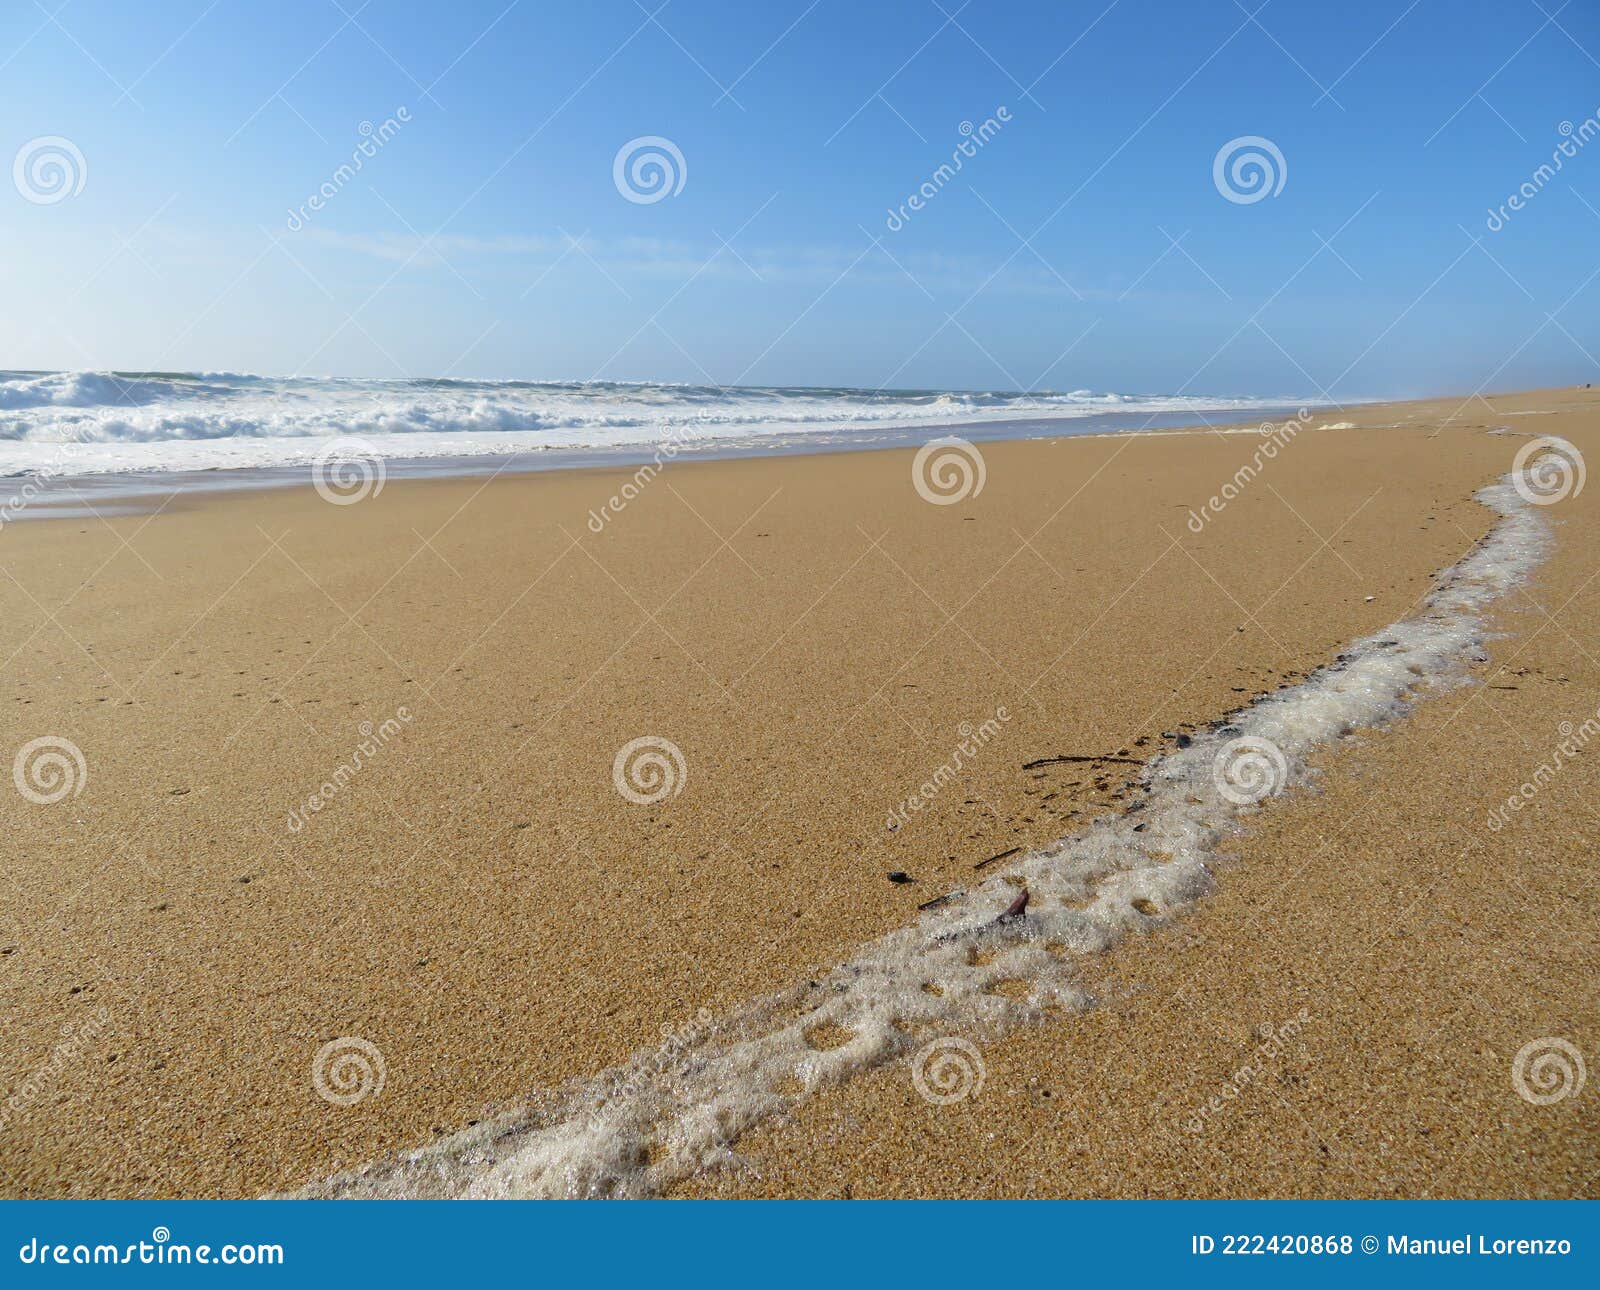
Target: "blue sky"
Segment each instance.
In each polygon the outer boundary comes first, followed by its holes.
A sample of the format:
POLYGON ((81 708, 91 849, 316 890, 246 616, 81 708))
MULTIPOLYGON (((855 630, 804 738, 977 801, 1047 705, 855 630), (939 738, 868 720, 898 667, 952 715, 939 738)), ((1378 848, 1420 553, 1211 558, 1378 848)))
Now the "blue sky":
POLYGON ((1600 15, 1584 0, 1355 0, 1337 5, 1229 0, 1089 0, 1088 4, 822 0, 407 4, 352 0, 171 0, 134 6, 107 0, 16 0, 0 16, 0 151, 8 161, 67 139, 70 196, 0 184, 0 367, 239 369, 272 373, 551 378, 1357 396, 1503 388, 1600 378, 1600 141, 1573 143, 1600 109, 1600 15), (653 202, 626 201, 612 178, 618 149, 643 135, 669 139, 685 161, 681 191, 653 202), (1282 190, 1251 203, 1226 200, 1213 180, 1218 150, 1246 135, 1269 139, 1284 159, 1282 190), (895 232, 886 221, 982 123, 1005 107, 1009 119, 895 232), (409 119, 308 219, 290 219, 379 125, 404 109, 409 119), (1491 232, 1487 215, 1530 180, 1537 192, 1491 232), (1563 140, 1563 122, 1575 129, 1559 173, 1531 180, 1563 140))

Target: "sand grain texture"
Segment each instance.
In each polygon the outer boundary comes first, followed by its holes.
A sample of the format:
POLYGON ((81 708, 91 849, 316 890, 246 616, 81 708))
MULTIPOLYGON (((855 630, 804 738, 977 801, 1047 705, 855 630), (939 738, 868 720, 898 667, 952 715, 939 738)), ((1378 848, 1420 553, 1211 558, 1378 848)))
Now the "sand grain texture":
MULTIPOLYGON (((9 525, 0 536, 8 750, 42 734, 72 739, 89 767, 83 793, 46 806, 5 794, 0 977, 9 1018, 0 1078, 30 1093, 8 1119, 0 1180, 9 1195, 239 1195, 286 1187, 423 1142, 534 1092, 609 1066, 695 1017, 825 968, 1009 848, 1047 842, 1116 804, 1119 787, 1173 734, 1296 678, 1406 610, 1493 521, 1471 492, 1506 471, 1520 439, 1485 434, 1498 423, 1595 445, 1589 396, 1581 391, 1341 412, 1361 429, 1303 433, 1198 536, 1184 520, 1250 456, 1256 436, 1197 434, 985 444, 986 489, 956 506, 929 506, 913 489, 909 451, 672 465, 596 535, 585 523, 630 471, 400 483, 346 508, 301 489, 207 500, 144 517, 9 525), (383 1091, 345 1108, 317 1096, 310 1070, 319 1045, 361 1036, 383 1054, 383 1091), (643 735, 671 739, 688 767, 678 795, 637 806, 613 787, 613 755, 643 735), (890 832, 888 814, 1003 705, 1002 732, 908 825, 890 832), (401 706, 412 718, 296 833, 286 821, 401 706), (62 1028, 99 1017, 88 1039, 64 1045, 62 1028), (1109 759, 1022 768, 1061 754, 1109 759)), ((741 1146, 751 1165, 696 1184, 739 1194, 1589 1194, 1596 1184, 1595 1094, 1534 1108, 1510 1091, 1510 1054, 1534 1035, 1565 1035, 1594 1054, 1595 902, 1587 855, 1596 785, 1583 762, 1497 835, 1482 819, 1544 756, 1558 720, 1584 720, 1600 701, 1590 493, 1551 509, 1560 545, 1479 680, 1424 706, 1409 724, 1332 755, 1318 796, 1274 806, 1186 929, 1119 948, 1103 961, 1105 1006, 995 1044, 978 1102, 929 1108, 897 1066, 825 1096, 741 1146), (1199 1136, 1173 1126, 1237 1067, 1256 1024, 1311 1014, 1298 1050, 1199 1136)))

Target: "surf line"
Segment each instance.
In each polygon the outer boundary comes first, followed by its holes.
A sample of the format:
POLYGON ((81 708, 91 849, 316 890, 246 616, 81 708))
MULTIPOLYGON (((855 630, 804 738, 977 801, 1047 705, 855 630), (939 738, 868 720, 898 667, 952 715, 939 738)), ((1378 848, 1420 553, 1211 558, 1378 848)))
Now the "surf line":
POLYGON ((943 1041, 953 1044, 944 1062, 978 1053, 963 1035, 989 1039, 1019 1025, 1085 1009, 1094 1001, 1074 982, 1076 965, 1134 932, 1156 929, 1186 914, 1211 888, 1216 848, 1277 794, 1308 779, 1307 757, 1355 731, 1397 720, 1425 692, 1464 678, 1468 663, 1486 661, 1485 609, 1536 570, 1553 545, 1550 523, 1507 476, 1474 495, 1501 518, 1459 561, 1439 573, 1416 613, 1356 642, 1307 677, 1233 712, 1146 765, 1129 809, 1028 854, 960 895, 871 943, 821 977, 744 1004, 549 1098, 404 1153, 309 1185, 300 1195, 491 1198, 651 1196, 710 1168, 736 1161, 732 1146, 745 1131, 788 1113, 810 1095, 943 1041))

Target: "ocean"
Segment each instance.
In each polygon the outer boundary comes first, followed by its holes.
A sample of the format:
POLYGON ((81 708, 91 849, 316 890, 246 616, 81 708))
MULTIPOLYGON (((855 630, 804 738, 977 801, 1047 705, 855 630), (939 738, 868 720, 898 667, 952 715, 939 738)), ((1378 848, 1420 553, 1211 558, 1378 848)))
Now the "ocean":
POLYGON ((262 470, 311 464, 332 438, 359 438, 370 457, 420 461, 536 454, 608 459, 657 451, 728 453, 924 442, 933 427, 985 437, 1016 434, 1018 425, 1052 433, 1145 428, 1218 419, 1248 419, 1254 412, 1300 405, 1304 400, 1043 391, 1035 393, 619 383, 273 377, 234 373, 146 372, 49 372, 0 370, 0 475, 262 470))

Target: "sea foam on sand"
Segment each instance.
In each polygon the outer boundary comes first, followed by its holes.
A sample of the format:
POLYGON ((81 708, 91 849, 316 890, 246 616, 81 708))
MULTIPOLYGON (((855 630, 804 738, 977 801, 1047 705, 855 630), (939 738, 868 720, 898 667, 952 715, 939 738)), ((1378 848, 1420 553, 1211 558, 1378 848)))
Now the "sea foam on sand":
POLYGON ((1508 478, 1476 494, 1501 520, 1465 557, 1439 574, 1419 612, 1352 644, 1332 664, 1236 712, 1147 764, 1129 809, 1039 850, 870 945, 823 976, 762 999, 559 1093, 547 1106, 510 1113, 411 1152, 307 1187, 310 1195, 475 1197, 646 1196, 734 1157, 731 1146, 747 1129, 789 1111, 810 1094, 912 1053, 931 1095, 973 1076, 981 1057, 963 1035, 986 1039, 1017 1025, 1091 1004, 1075 980, 1080 957, 1104 950, 1129 933, 1159 927, 1188 911, 1209 890, 1219 842, 1242 829, 1260 803, 1308 777, 1307 758, 1353 731, 1399 718, 1423 688, 1459 680, 1467 663, 1484 661, 1485 608, 1531 574, 1550 549, 1550 525, 1508 478), (1024 887, 1029 897, 1024 914, 1007 916, 1024 887))

